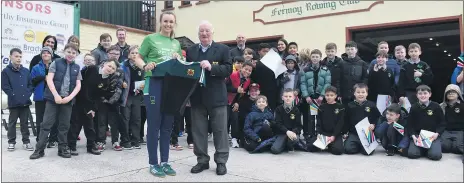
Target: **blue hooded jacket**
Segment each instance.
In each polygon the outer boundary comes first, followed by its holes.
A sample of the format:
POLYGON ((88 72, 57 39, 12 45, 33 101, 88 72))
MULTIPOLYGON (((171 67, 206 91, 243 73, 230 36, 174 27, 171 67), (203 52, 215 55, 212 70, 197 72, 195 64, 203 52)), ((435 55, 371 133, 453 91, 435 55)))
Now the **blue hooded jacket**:
POLYGON ((270 109, 267 106, 264 111, 262 111, 255 105, 253 105, 252 110, 252 112, 248 114, 245 120, 244 132, 247 137, 251 139, 256 141, 261 138, 256 134, 260 131, 264 124, 266 120, 270 123, 274 121, 274 116, 270 109))
MULTIPOLYGON (((45 77, 46 75, 46 65, 42 62, 44 61, 40 61, 39 64, 35 65, 32 69, 31 74, 31 81, 35 79, 33 78, 40 77, 45 77)), ((44 93, 46 85, 45 84, 45 80, 41 80, 34 88, 34 95, 33 100, 36 101, 44 101, 44 93)))
POLYGON ((11 62, 6 68, 2 70, 1 79, 1 87, 3 91, 7 94, 8 98, 8 108, 12 108, 19 107, 28 106, 32 104, 30 98, 33 89, 30 77, 30 73, 28 69, 22 66, 19 67, 19 69, 15 69, 11 62))

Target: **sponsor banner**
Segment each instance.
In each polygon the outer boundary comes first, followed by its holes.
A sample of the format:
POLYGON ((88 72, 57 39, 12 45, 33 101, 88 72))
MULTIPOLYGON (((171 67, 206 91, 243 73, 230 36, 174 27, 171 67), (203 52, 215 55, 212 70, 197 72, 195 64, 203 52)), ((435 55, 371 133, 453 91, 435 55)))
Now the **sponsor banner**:
POLYGON ((73 35, 74 27, 74 7, 71 5, 48 1, 1 1, 2 10, 1 14, 2 18, 1 34, 2 54, 2 69, 6 67, 9 63, 9 51, 13 48, 20 48, 23 52, 23 66, 28 68, 31 60, 35 55, 39 54, 42 46, 43 39, 48 35, 52 35, 57 38, 58 46, 57 50, 62 50, 68 38, 73 35))

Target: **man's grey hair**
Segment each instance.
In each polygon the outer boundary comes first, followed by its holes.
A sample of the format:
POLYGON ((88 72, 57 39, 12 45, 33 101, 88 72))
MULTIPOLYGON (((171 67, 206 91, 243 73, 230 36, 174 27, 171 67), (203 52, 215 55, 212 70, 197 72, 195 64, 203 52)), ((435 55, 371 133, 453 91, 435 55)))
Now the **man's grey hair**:
POLYGON ((204 25, 206 25, 210 27, 211 28, 211 32, 214 33, 214 28, 212 24, 208 21, 206 20, 202 20, 199 25, 197 30, 199 31, 201 26, 204 25))

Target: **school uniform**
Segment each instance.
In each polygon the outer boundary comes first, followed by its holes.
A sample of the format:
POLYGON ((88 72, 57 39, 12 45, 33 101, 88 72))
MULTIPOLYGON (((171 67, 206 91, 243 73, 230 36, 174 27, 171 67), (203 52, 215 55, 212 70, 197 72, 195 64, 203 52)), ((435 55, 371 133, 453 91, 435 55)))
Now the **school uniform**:
POLYGON ((361 143, 357 132, 355 126, 356 124, 366 117, 367 117, 370 124, 376 124, 380 116, 380 113, 376 106, 375 102, 367 101, 360 103, 356 101, 349 102, 346 109, 345 118, 346 122, 345 123, 343 131, 348 132, 348 136, 344 143, 344 150, 346 154, 355 154, 360 152, 365 155, 368 155, 364 149, 361 143))
MULTIPOLYGON (((325 136, 334 136, 335 140, 328 145, 328 151, 335 155, 342 155, 344 150, 343 145, 343 141, 341 132, 345 122, 345 108, 343 104, 337 103, 333 104, 329 104, 325 103, 320 106, 317 117, 316 132, 317 134, 321 134, 325 136)), ((313 136, 310 140, 307 141, 307 147, 310 152, 316 152, 321 150, 317 147, 312 144, 317 140, 317 136, 313 136)))
POLYGON ((411 136, 408 152, 408 157, 412 159, 416 159, 421 157, 422 155, 427 154, 427 157, 432 160, 440 160, 442 157, 441 134, 444 132, 446 125, 445 119, 443 111, 438 103, 430 101, 425 104, 420 103, 416 103, 412 105, 408 119, 408 130, 411 135, 418 137, 421 130, 425 130, 437 133, 440 135, 436 140, 434 140, 429 149, 421 148, 416 146, 413 140, 411 136))
POLYGON ((440 105, 444 112, 446 124, 445 132, 441 135, 442 143, 442 149, 443 153, 450 153, 463 154, 464 148, 464 144, 463 140, 464 136, 464 103, 459 86, 450 84, 446 87, 444 97, 444 102, 440 105), (447 94, 451 91, 455 91, 458 95, 458 100, 454 103, 450 103, 446 98, 447 94))
POLYGON ((388 124, 386 120, 386 118, 382 118, 381 123, 377 124, 375 130, 375 134, 376 138, 380 140, 382 147, 386 150, 391 150, 395 153, 399 151, 396 150, 401 150, 399 154, 402 156, 407 156, 407 152, 409 145, 409 138, 410 134, 408 132, 406 128, 407 126, 407 122, 405 118, 402 116, 404 115, 402 112, 400 119, 395 122, 405 127, 404 133, 403 135, 399 132, 393 127, 394 123, 388 124))
POLYGON ((284 103, 276 108, 275 112, 276 136, 277 134, 276 140, 271 147, 271 153, 275 154, 279 154, 286 150, 293 151, 294 147, 298 141, 302 129, 301 118, 301 114, 297 106, 286 106, 284 103), (293 140, 289 139, 285 132, 292 131, 297 135, 297 139, 293 140))
POLYGON ((29 111, 29 107, 32 103, 30 99, 33 89, 29 70, 21 65, 17 69, 11 62, 6 68, 2 70, 1 75, 1 87, 3 91, 7 94, 8 98, 8 102, 9 116, 7 138, 8 136, 8 144, 16 144, 16 126, 18 118, 20 119, 20 127, 22 136, 22 140, 23 144, 30 144, 30 138, 29 140, 30 133, 28 127, 29 111))
POLYGON ((324 58, 321 62, 321 64, 326 66, 329 70, 331 74, 331 85, 337 88, 337 95, 340 96, 340 90, 341 82, 343 75, 342 73, 343 71, 342 65, 343 61, 340 57, 334 56, 336 57, 332 60, 331 60, 327 57, 324 58))
POLYGON ((123 147, 132 147, 130 146, 139 147, 140 145, 139 143, 142 137, 140 136, 141 122, 141 102, 143 97, 142 92, 135 87, 135 82, 144 80, 144 71, 140 69, 134 64, 129 61, 130 60, 126 60, 122 63, 121 68, 124 73, 124 81, 127 85, 127 87, 122 89, 121 104, 120 103, 122 116, 123 128, 119 131, 124 131, 121 135, 121 143, 123 147), (137 93, 134 91, 138 91, 137 93))
POLYGON ((245 142, 244 147, 247 151, 251 152, 255 150, 262 143, 266 142, 266 140, 271 139, 274 135, 273 129, 270 124, 274 122, 274 115, 268 107, 262 112, 256 105, 254 105, 251 113, 247 115, 245 121, 244 132, 245 138, 244 136, 245 142))
POLYGON ((417 103, 418 101, 416 94, 416 88, 420 85, 426 85, 430 86, 433 81, 433 75, 432 71, 430 67, 426 62, 422 61, 414 62, 409 60, 409 63, 403 65, 400 72, 400 76, 398 84, 398 97, 407 97, 411 104, 417 103), (415 70, 423 71, 422 76, 418 78, 414 77, 415 70))
POLYGON ((367 98, 367 99, 376 103, 378 95, 387 95, 393 98, 394 98, 395 94, 394 88, 395 88, 395 76, 392 70, 385 65, 384 66, 380 66, 376 64, 370 69, 368 78, 368 82, 369 94, 367 98))
MULTIPOLYGON (((59 144, 58 155, 67 158, 71 157, 68 146, 67 136, 70 126, 70 120, 72 111, 72 107, 75 101, 75 97, 69 102, 65 104, 56 104, 53 94, 47 86, 44 95, 46 102, 46 104, 43 121, 41 125, 41 130, 39 140, 36 145, 36 149, 31 158, 39 154, 43 154, 50 130, 54 123, 58 122, 58 140, 59 144)), ((79 66, 73 62, 69 63, 66 59, 57 59, 49 65, 49 73, 54 73, 53 82, 57 92, 62 98, 69 96, 74 90, 77 84, 77 80, 82 80, 82 77, 79 66)))
POLYGON ((249 95, 246 95, 238 100, 239 105, 238 120, 238 138, 240 139, 239 142, 240 147, 243 147, 244 145, 244 130, 245 120, 248 114, 251 113, 252 109, 252 108, 255 104, 255 101, 251 99, 249 95))

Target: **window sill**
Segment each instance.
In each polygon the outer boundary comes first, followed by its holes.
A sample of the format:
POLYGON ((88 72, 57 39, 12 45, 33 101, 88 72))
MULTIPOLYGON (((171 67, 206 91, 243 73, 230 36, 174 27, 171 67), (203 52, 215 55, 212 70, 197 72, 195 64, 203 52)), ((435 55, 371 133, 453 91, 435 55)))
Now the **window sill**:
POLYGON ((196 3, 196 5, 205 4, 211 2, 209 1, 200 1, 196 3))
POLYGON ((193 5, 191 4, 188 4, 184 5, 178 6, 179 9, 187 7, 191 7, 193 5))
POLYGON ((170 11, 176 9, 173 7, 169 8, 166 8, 160 11, 162 11, 162 12, 166 11, 170 11))

